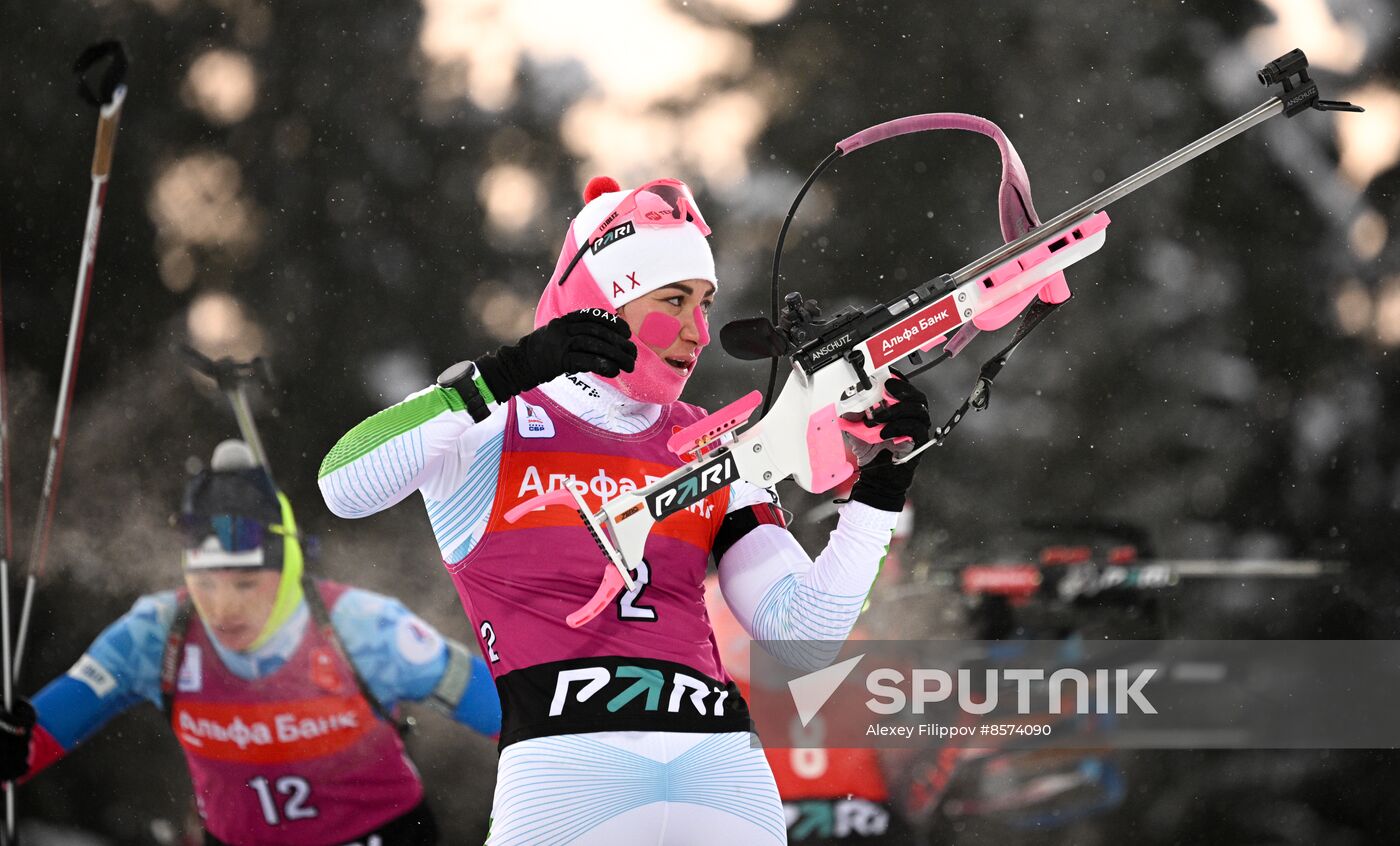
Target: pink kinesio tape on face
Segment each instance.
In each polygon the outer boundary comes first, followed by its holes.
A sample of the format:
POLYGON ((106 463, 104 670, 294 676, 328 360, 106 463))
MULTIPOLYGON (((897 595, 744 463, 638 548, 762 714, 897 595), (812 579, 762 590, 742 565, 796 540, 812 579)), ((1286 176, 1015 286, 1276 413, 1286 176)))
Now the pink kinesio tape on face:
POLYGON ((707 317, 702 307, 696 307, 693 314, 698 338, 698 343, 701 348, 709 345, 711 339, 708 330, 707 317))
POLYGON ((637 334, 638 339, 650 346, 664 350, 672 345, 680 335, 682 325, 678 319, 670 315, 659 312, 652 312, 647 314, 637 334))
POLYGON ((702 309, 696 308, 694 313, 698 344, 689 370, 681 371, 669 364, 657 351, 666 352, 682 334, 683 324, 679 319, 661 312, 649 312, 634 336, 643 343, 639 344, 637 364, 633 372, 619 374, 615 381, 623 391, 634 399, 662 404, 672 402, 679 398, 701 349, 709 342, 710 338, 702 309))
POLYGON ((636 365, 632 372, 622 372, 616 377, 602 381, 615 383, 623 393, 635 400, 665 405, 678 399, 689 376, 668 364, 648 346, 642 344, 638 349, 636 365))

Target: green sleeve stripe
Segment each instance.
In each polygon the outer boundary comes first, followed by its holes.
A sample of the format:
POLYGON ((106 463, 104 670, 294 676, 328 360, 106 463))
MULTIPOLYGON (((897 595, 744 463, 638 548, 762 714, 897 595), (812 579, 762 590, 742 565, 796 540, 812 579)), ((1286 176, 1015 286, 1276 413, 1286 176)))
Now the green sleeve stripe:
POLYGON ((363 421, 339 440, 326 456, 320 468, 318 477, 324 477, 371 452, 390 440, 423 424, 445 411, 465 411, 465 404, 457 390, 450 388, 438 388, 423 395, 391 407, 363 421))

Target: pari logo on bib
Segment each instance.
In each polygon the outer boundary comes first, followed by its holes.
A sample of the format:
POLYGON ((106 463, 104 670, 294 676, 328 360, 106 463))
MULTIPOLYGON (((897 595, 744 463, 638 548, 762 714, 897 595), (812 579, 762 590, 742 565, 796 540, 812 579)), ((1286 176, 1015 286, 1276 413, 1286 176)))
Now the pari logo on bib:
MULTIPOLYGON (((585 206, 569 225, 555 271, 537 306, 534 326, 539 327, 564 314, 581 309, 597 308, 616 313, 633 300, 674 283, 696 280, 717 284, 713 257, 706 239, 710 232, 687 185, 676 179, 658 179, 626 192, 610 177, 594 177, 584 191, 585 206)), ((636 369, 609 379, 626 395, 638 401, 666 404, 677 400, 709 335, 703 313, 697 308, 692 316, 698 338, 696 352, 684 368, 670 365, 655 350, 670 347, 682 333, 682 322, 668 314, 651 312, 634 334, 639 342, 636 369)))

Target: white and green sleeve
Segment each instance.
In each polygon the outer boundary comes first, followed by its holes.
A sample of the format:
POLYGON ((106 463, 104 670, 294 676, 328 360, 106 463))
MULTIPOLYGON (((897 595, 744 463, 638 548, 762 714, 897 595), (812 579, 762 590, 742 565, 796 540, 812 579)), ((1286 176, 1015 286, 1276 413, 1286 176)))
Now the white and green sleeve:
POLYGON ((319 471, 319 484, 328 508, 338 516, 356 519, 394 506, 415 491, 421 490, 444 560, 459 560, 479 539, 493 502, 503 440, 506 407, 490 402, 490 416, 479 423, 473 420, 457 390, 434 385, 363 421, 342 437, 326 456, 319 471))

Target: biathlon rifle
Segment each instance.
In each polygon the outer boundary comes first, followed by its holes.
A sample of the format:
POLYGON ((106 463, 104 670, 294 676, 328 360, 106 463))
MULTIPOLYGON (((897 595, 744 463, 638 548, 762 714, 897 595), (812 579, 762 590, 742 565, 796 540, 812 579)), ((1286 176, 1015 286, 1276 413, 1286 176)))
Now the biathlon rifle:
POLYGON ((228 357, 213 360, 187 344, 183 344, 177 349, 192 369, 212 379, 227 398, 233 410, 240 433, 253 455, 255 461, 271 478, 271 468, 259 434, 247 392, 248 385, 259 383, 270 386, 273 382, 271 370, 266 359, 258 356, 244 363, 228 357))
POLYGON ((768 394, 772 396, 779 356, 789 359, 792 370, 780 395, 745 432, 737 433, 763 401, 757 390, 672 435, 667 447, 687 463, 663 478, 591 508, 571 484, 520 502, 504 516, 509 523, 536 509, 553 506, 574 507, 607 561, 602 583, 590 601, 566 619, 571 627, 581 626, 605 609, 625 587, 631 591, 652 526, 740 479, 765 487, 789 478, 813 494, 832 490, 856 471, 847 455, 843 433, 872 444, 880 441, 877 429, 867 426, 862 417, 888 399, 884 389, 896 364, 909 363, 900 375, 912 376, 957 355, 978 332, 999 329, 1021 314, 1022 321, 1011 344, 986 363, 970 396, 929 442, 894 459, 901 464, 928 447, 940 444, 968 411, 987 408, 992 381, 1025 335, 1070 295, 1062 271, 1098 250, 1105 241, 1108 205, 1231 138, 1279 114, 1291 117, 1305 110, 1363 111, 1350 103, 1321 100, 1303 51, 1293 50, 1257 72, 1260 83, 1284 89, 1254 109, 1043 224, 1034 213, 1025 169, 1008 139, 994 123, 974 116, 954 113, 915 115, 874 126, 842 140, 801 187, 782 228, 775 251, 773 317, 733 321, 721 329, 721 343, 730 354, 745 360, 774 359, 768 394), (833 161, 857 149, 899 135, 937 129, 967 130, 991 137, 1001 149, 1003 168, 998 204, 1005 243, 954 273, 942 275, 876 307, 844 309, 825 319, 799 294, 788 294, 782 318, 778 320, 777 280, 783 241, 795 211, 815 179, 833 161), (925 359, 941 345, 941 355, 925 359))

